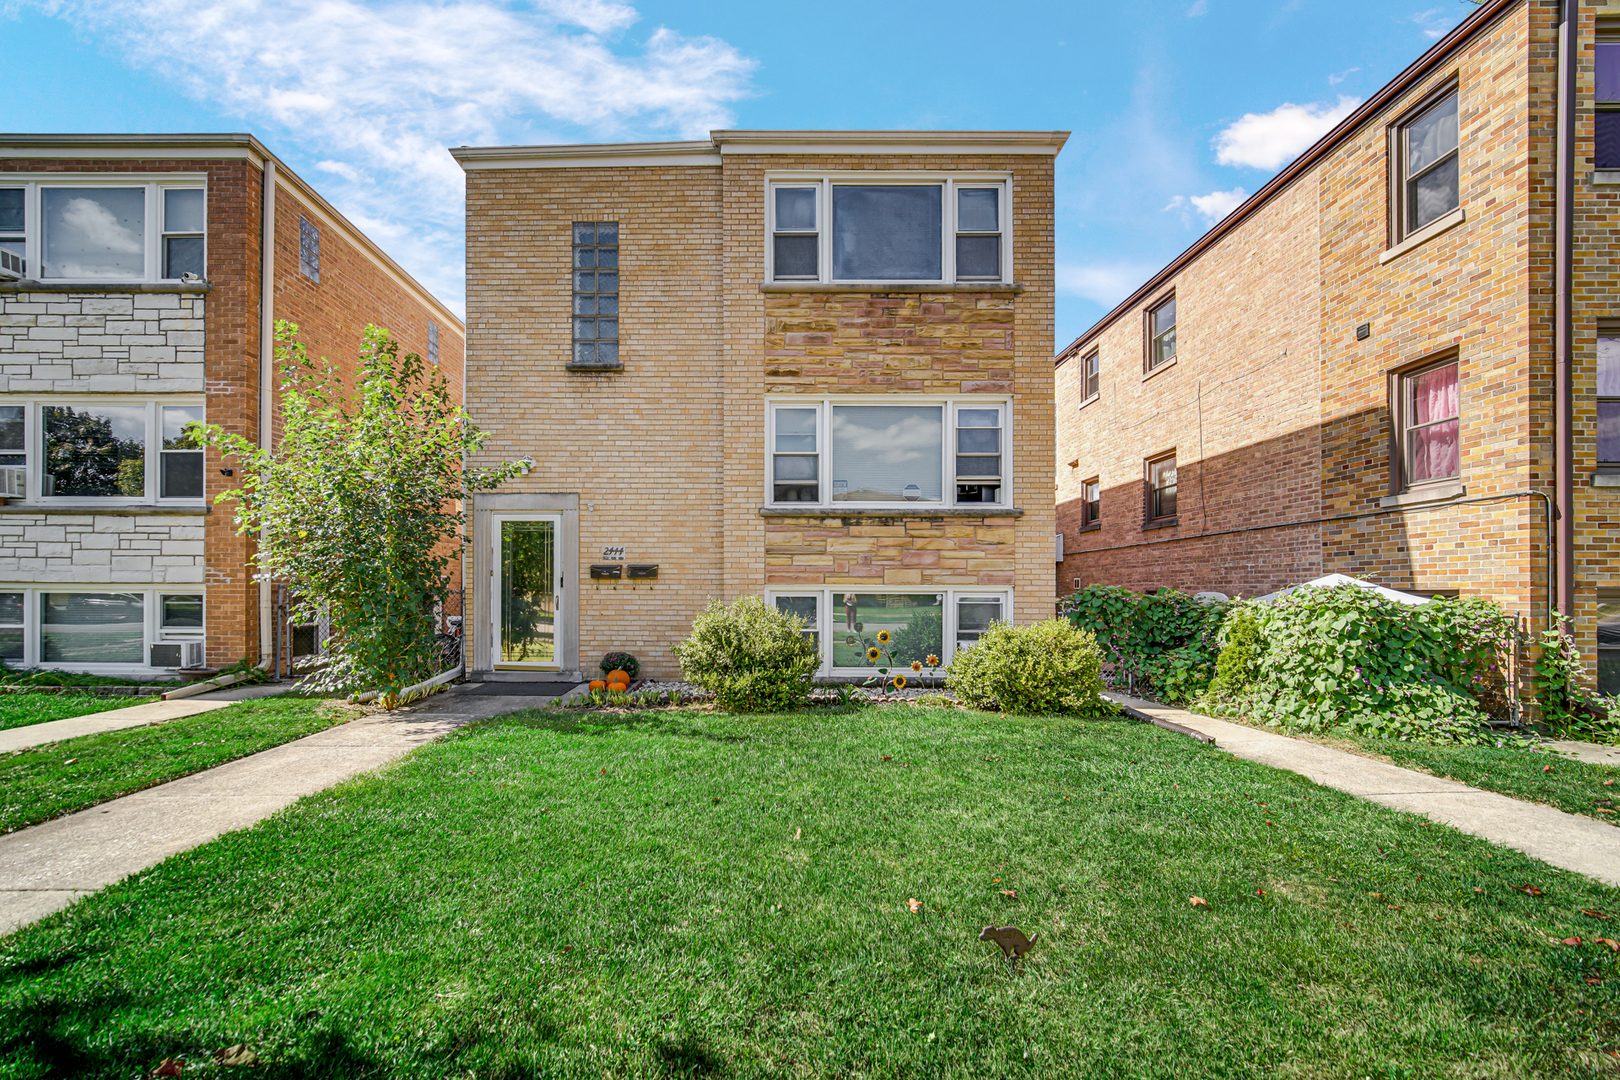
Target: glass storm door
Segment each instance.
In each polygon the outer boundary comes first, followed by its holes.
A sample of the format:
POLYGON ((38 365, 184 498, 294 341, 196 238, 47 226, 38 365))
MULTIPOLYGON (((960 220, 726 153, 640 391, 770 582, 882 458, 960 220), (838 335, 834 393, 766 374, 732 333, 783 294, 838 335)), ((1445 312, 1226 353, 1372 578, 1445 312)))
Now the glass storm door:
POLYGON ((559 545, 561 522, 560 516, 494 517, 494 557, 495 667, 558 668, 558 632, 562 585, 559 545))

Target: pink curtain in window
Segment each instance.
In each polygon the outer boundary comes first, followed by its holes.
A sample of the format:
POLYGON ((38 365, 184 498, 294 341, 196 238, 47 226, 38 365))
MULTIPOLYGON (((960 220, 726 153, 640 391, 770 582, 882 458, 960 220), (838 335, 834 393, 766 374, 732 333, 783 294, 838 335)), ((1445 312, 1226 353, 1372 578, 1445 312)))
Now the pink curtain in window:
POLYGON ((1458 367, 1453 364, 1417 376, 1413 385, 1413 421, 1415 425, 1430 425, 1411 432, 1412 473, 1411 483, 1460 475, 1458 367))

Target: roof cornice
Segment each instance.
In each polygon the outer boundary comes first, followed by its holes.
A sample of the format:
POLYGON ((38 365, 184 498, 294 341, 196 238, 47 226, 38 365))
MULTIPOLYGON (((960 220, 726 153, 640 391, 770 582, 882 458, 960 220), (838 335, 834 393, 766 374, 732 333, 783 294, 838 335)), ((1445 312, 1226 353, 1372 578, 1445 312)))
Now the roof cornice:
POLYGON ((724 154, 1004 154, 1057 155, 1070 134, 1063 131, 713 131, 709 140, 671 142, 451 148, 449 152, 467 170, 521 168, 574 168, 644 166, 720 166, 724 154))
POLYGON ((0 133, 0 157, 22 158, 127 159, 248 159, 259 165, 273 156, 255 136, 245 133, 172 134, 82 133, 39 134, 28 133, 0 133))
POLYGON ((1239 226, 1360 129, 1391 107, 1399 97, 1451 58, 1452 54, 1510 9, 1527 0, 1482 0, 1480 7, 1296 159, 1059 353, 1053 363, 1061 364, 1084 349, 1109 326, 1143 302, 1189 264, 1239 226))

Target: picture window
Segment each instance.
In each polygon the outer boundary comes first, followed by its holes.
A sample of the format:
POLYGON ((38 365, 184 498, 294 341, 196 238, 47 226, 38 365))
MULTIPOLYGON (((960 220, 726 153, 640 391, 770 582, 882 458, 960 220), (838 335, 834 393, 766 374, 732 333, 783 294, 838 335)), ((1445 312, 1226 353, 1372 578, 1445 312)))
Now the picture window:
POLYGON ((572 255, 573 293, 571 366, 579 368, 617 368, 620 364, 620 300, 619 227, 616 222, 575 222, 572 227, 572 255))
POLYGON ((24 499, 37 483, 37 497, 52 500, 114 500, 125 503, 158 502, 201 502, 205 495, 204 452, 200 429, 206 419, 202 402, 172 404, 161 401, 91 401, 50 399, 0 405, 0 496, 24 499))
POLYGON ((912 591, 859 592, 851 588, 772 591, 767 598, 778 610, 804 619, 806 638, 816 644, 822 659, 820 672, 825 675, 871 675, 891 659, 900 674, 910 679, 933 671, 940 675, 959 652, 973 646, 995 622, 1005 620, 1010 612, 1010 595, 997 592, 916 589, 912 591), (879 648, 881 658, 872 661, 868 650, 879 648), (910 669, 914 662, 924 670, 914 674, 910 669), (878 634, 887 632, 888 641, 880 641, 878 634))

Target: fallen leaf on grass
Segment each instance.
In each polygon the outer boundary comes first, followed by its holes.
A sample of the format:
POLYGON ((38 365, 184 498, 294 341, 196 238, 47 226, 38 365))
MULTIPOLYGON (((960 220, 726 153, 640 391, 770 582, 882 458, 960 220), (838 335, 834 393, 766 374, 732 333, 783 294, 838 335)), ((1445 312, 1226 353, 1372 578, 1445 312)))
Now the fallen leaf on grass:
POLYGON ((1613 939, 1605 938, 1594 939, 1596 944, 1608 947, 1611 951, 1620 952, 1620 943, 1613 939))
POLYGON ((802 827, 800 828, 796 828, 794 839, 796 841, 800 840, 802 835, 802 827))
POLYGON ((1000 894, 1011 899, 1016 899, 1018 894, 1016 890, 1005 889, 1000 891, 1000 894))
POLYGON ((1367 894, 1373 898, 1383 899, 1385 895, 1380 892, 1374 892, 1367 894))
POLYGON ((1264 897, 1268 895, 1268 893, 1265 889, 1261 888, 1257 888, 1255 891, 1255 895, 1259 897, 1264 897))
POLYGON ((179 1077, 183 1076, 184 1061, 180 1059, 165 1058, 151 1073, 151 1077, 179 1077))
POLYGON ((69 759, 64 762, 64 765, 70 765, 76 763, 80 759, 76 758, 72 758, 74 759, 69 759))
POLYGON ((607 771, 603 766, 600 771, 601 775, 606 775, 607 771))
POLYGON ((1483 893, 1485 890, 1482 888, 1477 886, 1473 888, 1476 893, 1483 893))
POLYGON ((1543 894, 1543 890, 1531 884, 1527 884, 1519 886, 1509 886, 1515 890, 1523 892, 1527 895, 1532 896, 1539 896, 1543 894))
POLYGON ((891 761, 893 756, 882 756, 881 759, 883 761, 891 761))
POLYGON ((1204 906, 1209 906, 1208 901, 1201 897, 1197 896, 1193 896, 1189 900, 1190 905, 1195 907, 1204 906))
POLYGON ((252 1066, 258 1064, 260 1059, 246 1044, 236 1044, 229 1047, 222 1048, 214 1052, 214 1064, 221 1066, 252 1066))
POLYGON ((1609 920, 1611 917, 1597 910, 1582 909, 1581 913, 1589 917, 1602 920, 1609 920))
POLYGON ((1573 936, 1562 939, 1561 944, 1568 946, 1578 946, 1582 943, 1582 939, 1577 936, 1573 936))
POLYGON ((909 898, 905 905, 913 915, 921 912, 923 908, 923 903, 919 900, 915 898, 909 898))
POLYGON ((1544 773, 1553 771, 1553 765, 1545 765, 1542 770, 1544 773))
POLYGON ((1403 910, 1403 906, 1390 904, 1391 905, 1386 905, 1389 909, 1394 910, 1403 910))
POLYGON ((1602 781, 1602 786, 1611 786, 1614 784, 1614 780, 1610 779, 1602 781))
POLYGON ((1587 984, 1597 986, 1602 985, 1603 980, 1599 978, 1588 978, 1585 980, 1587 984))

